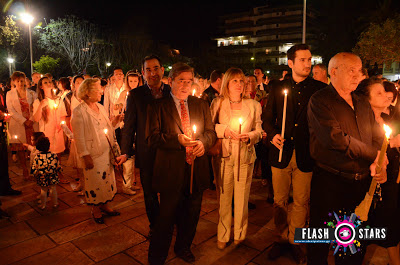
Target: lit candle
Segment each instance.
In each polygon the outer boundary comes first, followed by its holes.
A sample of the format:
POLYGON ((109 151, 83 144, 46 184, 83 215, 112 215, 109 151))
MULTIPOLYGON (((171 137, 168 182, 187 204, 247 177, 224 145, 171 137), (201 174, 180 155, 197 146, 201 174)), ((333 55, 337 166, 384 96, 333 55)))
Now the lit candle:
POLYGON ((195 136, 197 128, 196 125, 193 125, 193 137, 192 135, 193 140, 195 140, 195 136))
MULTIPOLYGON (((285 128, 286 118, 287 100, 287 95, 288 91, 286 88, 284 91, 284 99, 283 114, 282 123, 281 138, 284 139, 285 128)), ((281 149, 280 149, 278 162, 281 162, 282 158, 283 150, 283 145, 281 149)))
MULTIPOLYGON (((108 134, 108 129, 104 128, 106 129, 103 130, 105 135, 111 151, 113 157, 115 161, 117 161, 116 156, 113 149, 112 145, 108 137, 107 132, 108 134)), ((126 184, 126 181, 123 175, 123 174, 122 170, 120 166, 115 165, 114 167, 115 173, 116 175, 120 175, 122 178, 124 183, 126 184)))
POLYGON ((19 139, 17 135, 14 135, 14 139, 17 140, 22 144, 21 140, 19 139))
POLYGON ((69 139, 73 139, 73 135, 72 131, 67 127, 69 126, 67 126, 65 121, 61 121, 60 125, 62 129, 66 135, 69 139))
MULTIPOLYGON (((190 186, 190 194, 192 194, 193 186, 193 178, 194 164, 195 156, 193 156, 193 160, 191 165, 191 169, 190 186)), ((193 132, 192 139, 194 142, 196 138, 195 136, 197 128, 196 125, 193 125, 193 132)))
MULTIPOLYGON (((239 139, 238 154, 238 165, 237 180, 239 183, 240 169, 240 153, 241 143, 241 139, 239 139)), ((241 117, 237 120, 239 121, 239 136, 241 133, 241 129, 243 121, 241 117)))
POLYGON ((194 89, 193 88, 192 95, 192 96, 196 96, 195 95, 196 90, 194 89))
POLYGON ((54 88, 53 90, 53 94, 56 95, 57 89, 54 88))
POLYGON ((108 129, 104 129, 104 132, 107 137, 108 129))

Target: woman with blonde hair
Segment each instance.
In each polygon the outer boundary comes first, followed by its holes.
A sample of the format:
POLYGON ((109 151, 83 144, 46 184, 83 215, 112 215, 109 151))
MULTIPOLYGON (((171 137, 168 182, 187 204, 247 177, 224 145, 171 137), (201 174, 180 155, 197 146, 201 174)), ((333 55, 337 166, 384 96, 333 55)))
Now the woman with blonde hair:
POLYGON ((211 105, 211 111, 218 138, 222 138, 222 154, 220 170, 221 175, 216 177, 216 181, 220 205, 219 209, 218 238, 217 247, 223 250, 230 239, 232 218, 232 196, 234 200, 234 244, 239 244, 245 239, 248 225, 248 202, 254 164, 256 157, 254 146, 261 138, 262 131, 261 124, 261 105, 257 102, 251 99, 244 98, 245 90, 245 77, 241 69, 237 68, 230 68, 225 74, 223 78, 221 96, 215 99, 211 105), (238 171, 240 167, 240 172, 238 177, 238 171))

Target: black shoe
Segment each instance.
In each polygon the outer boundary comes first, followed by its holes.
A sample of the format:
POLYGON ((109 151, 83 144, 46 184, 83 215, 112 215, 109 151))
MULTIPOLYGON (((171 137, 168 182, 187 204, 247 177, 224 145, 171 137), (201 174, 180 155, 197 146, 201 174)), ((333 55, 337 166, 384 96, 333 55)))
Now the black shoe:
POLYGON ((288 249, 288 244, 286 243, 281 243, 275 242, 268 253, 268 259, 273 260, 277 259, 278 258, 284 254, 288 249))
POLYGON ((17 196, 22 194, 22 192, 18 190, 15 190, 11 188, 5 192, 1 193, 0 196, 17 196))
POLYGON ((119 216, 120 214, 120 212, 114 211, 108 211, 101 209, 101 211, 105 214, 109 216, 119 216))
POLYGON ((95 222, 99 224, 104 224, 104 219, 102 215, 100 218, 98 218, 94 217, 94 215, 92 211, 92 216, 95 222))
POLYGON ((150 241, 153 235, 153 229, 150 229, 150 230, 147 237, 149 241, 150 241))
POLYGON ((185 250, 177 251, 175 253, 176 255, 183 260, 188 263, 192 263, 195 262, 195 257, 191 251, 189 250, 191 249, 183 249, 185 250))
POLYGON ((256 209, 256 205, 254 203, 248 202, 248 209, 249 209, 251 210, 256 209))
POLYGON ((299 264, 304 264, 306 261, 306 256, 304 252, 300 246, 301 245, 291 245, 291 253, 295 261, 299 264))

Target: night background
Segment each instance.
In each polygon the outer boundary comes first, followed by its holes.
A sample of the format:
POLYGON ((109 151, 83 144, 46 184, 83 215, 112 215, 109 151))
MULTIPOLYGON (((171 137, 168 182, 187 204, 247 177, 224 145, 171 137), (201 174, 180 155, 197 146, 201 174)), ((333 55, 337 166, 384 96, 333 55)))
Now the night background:
MULTIPOLYGON (((214 38, 221 34, 221 16, 238 12, 248 12, 254 7, 266 5, 273 7, 285 5, 302 5, 304 1, 280 0, 260 1, 256 0, 235 2, 225 0, 219 1, 189 1, 185 2, 175 1, 137 1, 133 2, 113 1, 78 1, 74 0, 66 1, 45 0, 23 1, 1 1, 3 11, 2 16, 20 13, 26 6, 35 18, 33 24, 45 26, 52 19, 62 18, 68 15, 73 15, 81 19, 87 20, 99 26, 103 35, 116 35, 117 39, 124 38, 150 40, 160 45, 154 45, 151 51, 159 54, 166 62, 171 63, 167 54, 163 57, 160 44, 179 51, 180 58, 189 58, 193 65, 201 75, 208 75, 215 67, 222 68, 204 54, 213 55, 217 45, 214 38), (9 8, 4 12, 5 5, 9 8)), ((318 36, 318 50, 312 52, 321 55, 326 65, 330 57, 340 51, 352 51, 361 33, 372 23, 382 23, 388 18, 397 16, 400 8, 400 1, 380 0, 328 0, 324 1, 308 0, 307 7, 317 10, 320 29, 318 36)), ((17 20, 17 24, 21 27, 21 41, 17 48, 16 69, 21 70, 29 70, 29 54, 27 26, 17 20)), ((38 60, 45 50, 36 47, 35 37, 33 37, 34 55, 34 61, 38 60)), ((8 67, 6 62, 1 69, 2 76, 6 75, 8 67)), ((64 69, 55 74, 71 74, 69 69, 64 69)), ((6 56, 2 51, 1 56, 6 56)), ((138 64, 132 67, 138 68, 138 64)))

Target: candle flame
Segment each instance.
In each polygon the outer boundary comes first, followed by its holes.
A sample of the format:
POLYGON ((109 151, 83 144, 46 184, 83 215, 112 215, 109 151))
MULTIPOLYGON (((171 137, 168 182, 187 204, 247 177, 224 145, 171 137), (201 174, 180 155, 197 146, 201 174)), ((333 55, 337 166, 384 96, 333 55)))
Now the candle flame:
POLYGON ((18 139, 18 136, 16 135, 13 136, 15 137, 13 138, 18 139))
POLYGON ((104 129, 104 133, 107 134, 108 133, 108 129, 104 129))
POLYGON ((288 90, 286 88, 284 91, 285 96, 286 95, 288 94, 288 90))
POLYGON ((241 126, 243 122, 242 118, 239 118, 239 123, 241 126))
POLYGON ((193 89, 192 96, 194 96, 196 91, 197 90, 193 89))
POLYGON ((193 131, 195 135, 197 129, 196 125, 193 125, 193 131))
POLYGON ((58 106, 55 102, 54 105, 54 109, 57 109, 58 106))
POLYGON ((392 129, 387 125, 385 124, 383 125, 384 129, 386 138, 389 139, 392 132, 392 129))
POLYGON ((64 125, 65 123, 65 121, 61 121, 61 125, 64 125))

